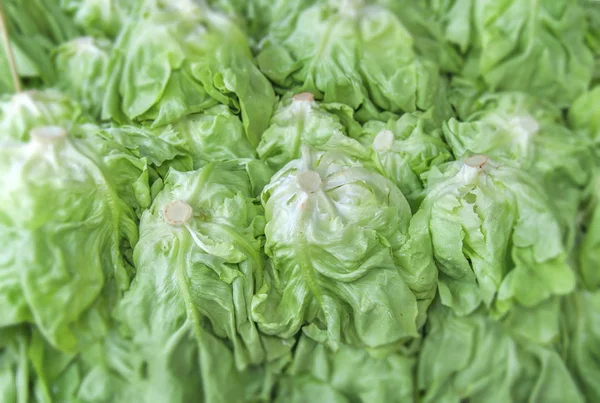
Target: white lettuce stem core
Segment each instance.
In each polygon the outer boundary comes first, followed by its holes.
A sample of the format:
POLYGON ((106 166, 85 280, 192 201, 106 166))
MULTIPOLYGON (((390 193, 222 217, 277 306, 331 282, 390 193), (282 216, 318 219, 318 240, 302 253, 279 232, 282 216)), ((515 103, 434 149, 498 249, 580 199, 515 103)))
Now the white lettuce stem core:
POLYGON ((373 143, 373 147, 375 151, 380 152, 390 151, 392 147, 394 139, 394 134, 389 130, 381 130, 374 139, 373 143))
POLYGON ((164 207, 163 213, 163 217, 166 222, 171 225, 176 226, 180 226, 188 222, 192 215, 192 207, 186 202, 177 200, 169 203, 164 207))
POLYGON ((52 143, 58 141, 67 137, 67 132, 64 128, 57 126, 40 126, 42 127, 37 127, 31 130, 30 133, 31 140, 38 143, 52 143))
POLYGON ((465 162, 465 164, 471 167, 476 168, 482 168, 486 165, 489 160, 487 156, 483 155, 476 155, 469 157, 465 162))
POLYGON ((302 171, 298 173, 296 177, 296 181, 299 187, 304 191, 308 193, 313 193, 317 191, 321 188, 322 182, 320 175, 316 172, 308 170, 309 171, 302 171))
POLYGON ((489 160, 487 156, 483 155, 474 155, 465 160, 463 165, 459 173, 461 178, 464 183, 474 183, 483 171, 485 167, 489 160))
POLYGON ((315 102, 313 94, 308 92, 298 94, 294 95, 292 99, 292 103, 291 107, 293 112, 296 116, 305 116, 309 114, 311 109, 315 102))

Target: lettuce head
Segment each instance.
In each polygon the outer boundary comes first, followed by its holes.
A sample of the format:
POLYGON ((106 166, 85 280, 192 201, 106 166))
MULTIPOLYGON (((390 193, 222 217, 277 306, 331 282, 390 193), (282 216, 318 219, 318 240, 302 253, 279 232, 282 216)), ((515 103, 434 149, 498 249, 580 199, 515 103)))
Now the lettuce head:
POLYGON ((57 126, 41 126, 33 129, 28 143, 2 144, 0 161, 1 179, 0 238, 5 246, 2 251, 0 261, 0 302, 3 307, 0 317, 0 327, 28 323, 34 325, 51 345, 66 352, 76 352, 105 333, 110 306, 129 285, 134 270, 125 257, 137 240, 136 214, 133 206, 139 199, 141 209, 149 199, 146 164, 112 147, 101 148, 95 136, 90 140, 69 135, 65 129, 57 126))
POLYGON ((288 15, 274 20, 261 44, 257 58, 259 66, 266 76, 278 86, 298 92, 306 91, 314 94, 316 98, 328 103, 335 102, 344 103, 356 111, 360 121, 380 116, 380 110, 396 113, 427 109, 433 102, 439 82, 438 69, 434 63, 417 55, 413 47, 413 38, 401 21, 385 7, 362 0, 305 2, 294 10, 288 10, 288 15))
POLYGON ((102 119, 111 119, 120 124, 133 122, 157 127, 166 125, 190 114, 204 111, 213 106, 221 104, 240 114, 250 143, 256 145, 262 132, 267 126, 275 101, 272 87, 255 65, 243 32, 227 18, 191 1, 171 2, 157 0, 145 2, 136 18, 129 19, 116 40, 109 68, 111 72, 103 104, 102 119))
POLYGON ((276 173, 262 193, 266 221, 265 234, 266 238, 265 251, 270 258, 261 283, 252 301, 252 314, 262 332, 286 338, 296 334, 300 329, 314 339, 335 349, 342 343, 377 348, 398 343, 418 336, 417 329, 424 323, 426 309, 435 292, 436 272, 428 242, 416 243, 411 236, 414 228, 410 227, 410 207, 399 189, 390 181, 352 157, 338 152, 304 149, 302 157, 289 163, 276 173))
POLYGON ((575 276, 567 261, 567 255, 560 228, 544 191, 532 177, 519 169, 497 164, 483 155, 474 155, 463 161, 452 162, 431 171, 428 176, 428 193, 410 225, 428 228, 428 232, 420 233, 431 239, 434 254, 439 270, 438 290, 442 304, 449 307, 461 316, 474 311, 482 303, 491 308, 492 312, 502 315, 518 304, 531 307, 555 295, 565 295, 575 288, 575 276))
POLYGON ((271 174, 267 167, 257 159, 209 163, 198 171, 182 172, 171 170, 164 181, 164 187, 156 197, 152 205, 142 216, 140 224, 140 239, 134 251, 134 261, 137 272, 130 288, 118 305, 115 315, 126 329, 137 357, 146 363, 145 375, 131 383, 132 392, 139 393, 137 399, 182 402, 195 401, 203 398, 214 402, 244 401, 245 387, 257 369, 250 366, 286 355, 292 346, 292 342, 260 334, 251 316, 251 300, 255 291, 254 284, 261 279, 265 259, 261 251, 262 237, 265 222, 262 209, 255 199, 271 174))

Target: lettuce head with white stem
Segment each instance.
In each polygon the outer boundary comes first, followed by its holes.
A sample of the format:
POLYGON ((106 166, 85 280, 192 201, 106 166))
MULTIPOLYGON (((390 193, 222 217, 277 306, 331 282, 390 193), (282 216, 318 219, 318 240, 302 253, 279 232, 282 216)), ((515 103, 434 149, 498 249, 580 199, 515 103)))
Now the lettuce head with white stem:
POLYGON ((26 323, 33 324, 53 347, 70 353, 79 351, 105 334, 111 306, 129 286, 134 269, 124 257, 137 240, 138 232, 133 198, 127 197, 143 190, 145 177, 146 195, 149 199, 146 167, 144 163, 118 149, 117 145, 108 146, 109 153, 104 154, 95 137, 89 140, 69 135, 65 129, 57 126, 45 126, 32 129, 30 142, 3 144, 0 148, 0 188, 0 240, 4 246, 0 255, 0 326, 11 326, 26 323))
POLYGON ((519 169, 497 164, 483 155, 474 155, 463 161, 452 162, 431 170, 428 176, 428 194, 413 219, 412 225, 428 228, 429 232, 420 233, 431 239, 434 254, 439 270, 438 290, 442 304, 447 306, 460 315, 469 314, 482 304, 488 307, 493 314, 501 315, 511 310, 516 303, 528 307, 533 306, 555 295, 566 295, 575 288, 575 276, 567 261, 567 252, 564 246, 560 228, 544 191, 532 177, 519 169))
POLYGON ((418 329, 425 320, 425 312, 435 292, 436 273, 428 239, 419 245, 413 241, 413 232, 427 229, 410 227, 410 207, 401 192, 391 181, 365 166, 357 159, 339 152, 304 149, 301 158, 292 161, 275 174, 261 195, 267 223, 265 251, 270 258, 252 304, 252 315, 262 332, 286 338, 300 331, 336 350, 340 343, 376 348, 394 345, 418 336, 418 329))
POLYGON ((147 364, 148 377, 137 385, 142 400, 184 402, 195 401, 205 396, 211 402, 217 395, 228 399, 215 401, 242 401, 246 379, 242 381, 247 368, 287 354, 293 343, 279 338, 260 334, 250 315, 254 284, 261 281, 264 261, 261 249, 265 221, 262 207, 255 200, 272 172, 259 160, 234 160, 211 163, 196 171, 182 173, 171 169, 164 181, 164 187, 143 215, 140 224, 140 239, 134 251, 134 262, 137 269, 136 277, 118 307, 116 316, 130 331, 132 341, 147 364))
POLYGON ((550 202, 563 230, 567 244, 572 246, 576 230, 574 225, 583 190, 589 180, 591 168, 594 164, 594 140, 587 132, 570 130, 564 122, 562 111, 551 103, 521 92, 492 94, 486 93, 475 95, 473 90, 468 96, 472 96, 470 111, 457 118, 452 118, 443 125, 444 137, 458 160, 476 154, 485 154, 498 163, 509 165, 530 173, 544 188, 550 197, 550 202))

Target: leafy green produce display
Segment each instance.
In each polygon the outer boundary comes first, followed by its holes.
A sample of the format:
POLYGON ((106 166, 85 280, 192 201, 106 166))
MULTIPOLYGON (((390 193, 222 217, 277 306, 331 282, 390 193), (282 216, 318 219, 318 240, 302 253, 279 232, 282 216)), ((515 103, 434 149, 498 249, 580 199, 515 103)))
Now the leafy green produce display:
POLYGON ((600 1, 584 0, 0 0, 0 403, 272 403, 596 402, 600 400, 600 1))

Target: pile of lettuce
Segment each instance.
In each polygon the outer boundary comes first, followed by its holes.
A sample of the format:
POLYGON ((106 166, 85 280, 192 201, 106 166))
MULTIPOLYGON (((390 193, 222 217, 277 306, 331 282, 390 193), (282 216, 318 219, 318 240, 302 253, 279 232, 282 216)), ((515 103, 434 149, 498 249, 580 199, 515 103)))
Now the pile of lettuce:
POLYGON ((4 403, 373 402, 600 402, 600 3, 596 0, 176 0, 3 0, 0 4, 0 360, 0 401, 4 403))

